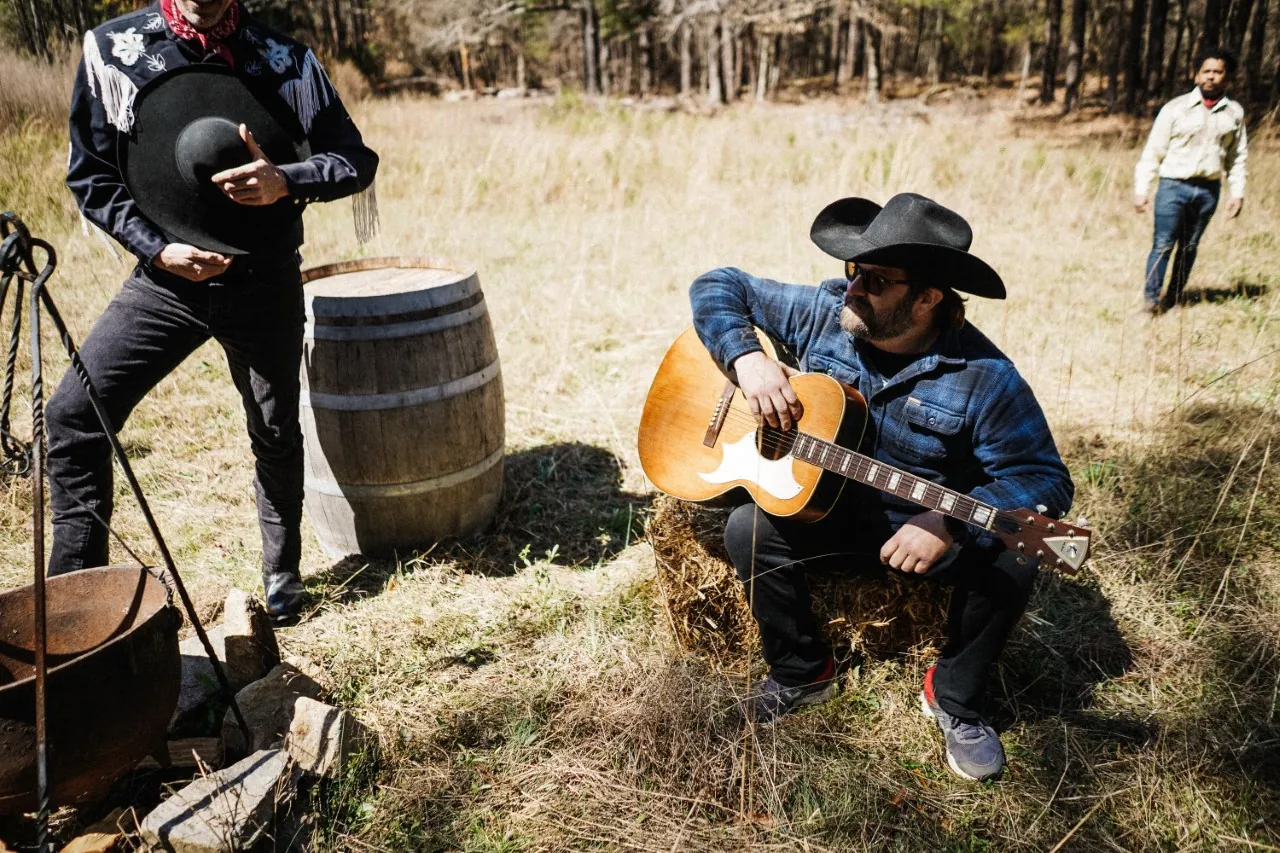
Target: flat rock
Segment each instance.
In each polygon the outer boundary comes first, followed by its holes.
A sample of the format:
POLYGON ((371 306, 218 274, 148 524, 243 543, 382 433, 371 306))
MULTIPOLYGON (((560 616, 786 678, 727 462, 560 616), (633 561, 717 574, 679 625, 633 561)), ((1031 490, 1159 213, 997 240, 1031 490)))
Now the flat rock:
POLYGON ((261 602, 240 589, 231 589, 225 601, 223 615, 223 635, 224 653, 220 657, 225 661, 228 678, 234 690, 239 690, 264 676, 280 662, 280 653, 269 615, 261 602))
POLYGON ((236 699, 250 730, 252 742, 246 745, 241 731, 233 713, 228 709, 222 721, 222 739, 225 756, 240 755, 281 745, 289 731, 294 714, 295 703, 301 697, 319 700, 324 694, 322 688, 313 680, 289 664, 278 664, 262 679, 247 686, 237 694, 236 699))
MULTIPOLYGON (((125 832, 119 827, 125 810, 117 808, 106 817, 87 828, 61 850, 61 853, 114 853, 124 849, 125 832)), ((0 850, 4 849, 0 843, 0 850)))
MULTIPOLYGON (((172 732, 197 725, 208 701, 218 693, 219 689, 214 669, 198 637, 193 636, 179 643, 181 659, 181 686, 178 702, 168 728, 172 732)), ((210 640, 220 660, 225 661, 224 633, 221 625, 207 631, 210 640)))
POLYGON ((293 771, 291 759, 286 751, 277 749, 260 751, 223 770, 198 779, 172 795, 143 820, 140 831, 143 842, 151 847, 178 853, 212 853, 220 851, 249 849, 269 833, 278 812, 286 812, 293 793, 293 771))
POLYGON ((377 740, 368 729, 347 711, 306 697, 299 697, 295 703, 293 717, 286 741, 286 745, 299 769, 318 777, 337 779, 351 759, 376 748, 377 740))

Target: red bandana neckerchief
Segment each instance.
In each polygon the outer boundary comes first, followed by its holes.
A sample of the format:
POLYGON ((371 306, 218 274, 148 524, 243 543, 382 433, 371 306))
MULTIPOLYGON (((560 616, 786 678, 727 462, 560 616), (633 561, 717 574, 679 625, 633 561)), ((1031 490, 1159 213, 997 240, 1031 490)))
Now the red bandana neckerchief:
POLYGON ((1213 98, 1211 99, 1206 97, 1202 99, 1204 104, 1206 108, 1212 109, 1222 98, 1213 98))
POLYGON ((216 53, 234 68, 235 62, 226 40, 238 30, 240 17, 239 0, 234 0, 228 8, 225 17, 209 31, 199 31, 185 18, 177 7, 176 0, 159 0, 163 15, 173 33, 180 39, 196 41, 207 52, 216 53))

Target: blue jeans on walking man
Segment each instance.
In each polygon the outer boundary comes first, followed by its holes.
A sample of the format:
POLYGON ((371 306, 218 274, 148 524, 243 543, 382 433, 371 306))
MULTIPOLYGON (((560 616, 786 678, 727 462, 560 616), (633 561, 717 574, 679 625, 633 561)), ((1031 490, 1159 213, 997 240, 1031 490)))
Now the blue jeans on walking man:
POLYGON ((1199 241, 1216 209, 1220 193, 1220 181, 1180 180, 1161 178, 1154 203, 1154 235, 1153 246, 1147 261, 1144 294, 1148 305, 1159 305, 1170 256, 1177 248, 1172 279, 1163 303, 1167 307, 1180 301, 1196 255, 1199 241))

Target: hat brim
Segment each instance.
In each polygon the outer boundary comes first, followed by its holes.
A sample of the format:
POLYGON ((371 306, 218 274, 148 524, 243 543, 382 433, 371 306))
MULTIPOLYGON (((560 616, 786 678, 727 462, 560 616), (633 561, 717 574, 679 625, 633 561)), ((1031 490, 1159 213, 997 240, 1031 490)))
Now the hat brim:
POLYGON ((999 274, 988 264, 970 252, 930 243, 903 243, 885 247, 878 247, 863 243, 863 247, 845 260, 900 268, 915 272, 922 272, 931 279, 955 290, 990 299, 1005 299, 1008 292, 999 274))
POLYGON ((882 209, 880 205, 863 198, 851 197, 830 204, 817 215, 811 228, 811 239, 824 252, 840 260, 855 261, 922 271, 955 290, 986 298, 1005 299, 1007 291, 1001 277, 992 267, 970 252, 931 243, 898 243, 888 246, 877 245, 865 239, 863 234, 882 209))
MULTIPOLYGON (((230 68, 198 64, 172 70, 145 85, 136 97, 134 128, 120 149, 121 171, 127 188, 142 213, 174 240, 231 256, 275 249, 297 226, 302 207, 287 197, 267 206, 242 205, 229 199, 206 176, 194 187, 179 166, 175 152, 180 134, 195 120, 214 117, 245 125, 270 160, 277 165, 303 161, 311 152, 298 121, 284 101, 274 92, 252 91, 230 68)), ((252 162, 246 146, 236 166, 252 162)))

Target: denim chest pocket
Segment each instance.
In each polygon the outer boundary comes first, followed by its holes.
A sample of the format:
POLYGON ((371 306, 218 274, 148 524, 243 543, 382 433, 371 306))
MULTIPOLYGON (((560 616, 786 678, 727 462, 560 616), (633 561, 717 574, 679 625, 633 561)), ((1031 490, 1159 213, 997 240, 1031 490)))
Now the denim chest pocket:
POLYGON ((937 462, 946 458, 955 448, 964 424, 964 418, 913 397, 905 401, 897 429, 894 433, 896 447, 890 451, 921 462, 937 462))

